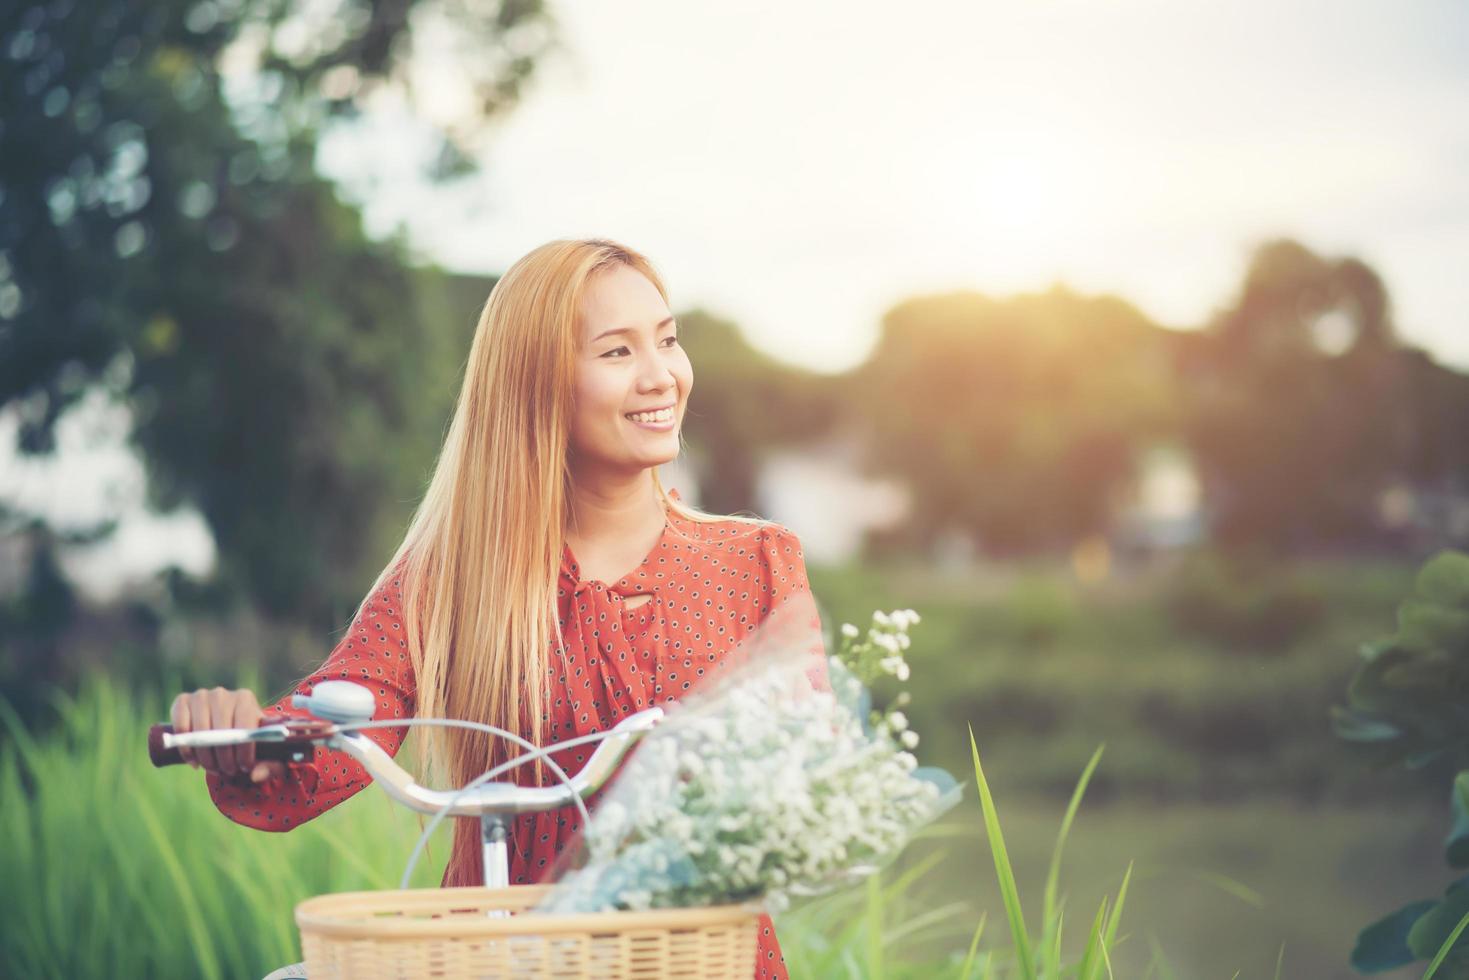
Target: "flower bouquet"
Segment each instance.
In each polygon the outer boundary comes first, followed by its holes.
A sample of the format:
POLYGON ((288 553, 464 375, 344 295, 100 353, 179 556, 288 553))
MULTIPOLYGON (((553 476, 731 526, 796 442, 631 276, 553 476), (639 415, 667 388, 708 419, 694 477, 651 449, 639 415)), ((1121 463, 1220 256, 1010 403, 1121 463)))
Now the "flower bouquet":
POLYGON ((917 613, 877 613, 865 637, 852 625, 843 626, 838 655, 813 662, 808 636, 793 619, 778 612, 731 659, 736 664, 679 704, 643 742, 593 810, 579 848, 564 861, 538 911, 564 913, 702 906, 762 899, 771 911, 786 909, 792 898, 822 893, 874 872, 898 854, 918 829, 957 802, 959 791, 954 779, 942 770, 920 769, 910 751, 918 742, 901 712, 903 693, 886 713, 873 712, 866 684, 883 675, 906 679, 907 630, 917 613))

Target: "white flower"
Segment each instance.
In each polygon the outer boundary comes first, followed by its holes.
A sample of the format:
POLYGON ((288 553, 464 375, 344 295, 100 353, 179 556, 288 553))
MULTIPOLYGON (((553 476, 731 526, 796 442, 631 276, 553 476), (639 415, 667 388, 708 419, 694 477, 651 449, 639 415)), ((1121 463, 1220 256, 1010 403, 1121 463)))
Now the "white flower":
POLYGON ((910 672, 908 664, 900 659, 896 673, 898 680, 906 682, 909 678, 910 672))
POLYGON ((873 615, 873 621, 878 625, 886 627, 892 625, 892 619, 888 614, 882 611, 875 611, 873 615))
POLYGON ((860 632, 857 626, 850 623, 844 623, 841 628, 842 635, 849 638, 856 638, 860 632))
MULTIPOLYGON (((677 708, 643 742, 609 792, 615 795, 598 805, 585 835, 588 863, 558 882, 539 908, 567 912, 715 904, 761 896, 771 910, 785 908, 791 893, 812 894, 841 881, 853 862, 875 863, 899 850, 918 826, 936 815, 934 786, 909 775, 917 762, 906 750, 918 744, 905 715, 894 710, 871 736, 848 705, 857 702, 810 691, 802 662, 739 674, 710 695, 677 708)), ((890 646, 873 643, 895 654, 880 661, 882 670, 906 678, 907 664, 890 646)), ((861 685, 833 667, 833 686, 861 685)), ((896 647, 892 634, 877 634, 896 647)))

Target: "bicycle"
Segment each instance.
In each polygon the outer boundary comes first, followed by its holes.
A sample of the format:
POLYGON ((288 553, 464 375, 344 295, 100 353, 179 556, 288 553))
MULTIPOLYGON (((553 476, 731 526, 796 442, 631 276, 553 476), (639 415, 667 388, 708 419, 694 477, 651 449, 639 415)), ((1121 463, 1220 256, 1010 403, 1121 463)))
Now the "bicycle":
POLYGON ((531 912, 551 885, 509 885, 506 817, 575 805, 588 820, 584 799, 603 786, 632 745, 661 721, 664 710, 654 707, 629 716, 608 730, 540 748, 496 727, 447 719, 372 720, 374 700, 369 690, 350 681, 326 681, 291 702, 311 716, 264 723, 254 729, 211 729, 175 734, 170 725, 154 725, 148 735, 149 755, 156 767, 183 763, 179 748, 213 748, 254 743, 257 758, 301 762, 313 757, 318 747, 346 752, 397 802, 434 817, 421 837, 399 890, 344 893, 312 897, 296 905, 295 920, 301 933, 303 962, 272 973, 266 980, 293 978, 467 976, 497 980, 576 977, 617 978, 672 976, 748 979, 754 972, 762 907, 756 904, 549 916, 531 912), (434 790, 421 786, 364 732, 365 728, 448 723, 493 732, 529 750, 457 790, 434 790), (406 882, 422 846, 439 822, 447 816, 480 818, 484 886, 473 888, 406 889, 406 882), (492 780, 510 767, 543 757, 561 782, 558 786, 528 787, 492 780), (554 750, 595 741, 600 743, 577 775, 569 776, 548 757, 554 750))

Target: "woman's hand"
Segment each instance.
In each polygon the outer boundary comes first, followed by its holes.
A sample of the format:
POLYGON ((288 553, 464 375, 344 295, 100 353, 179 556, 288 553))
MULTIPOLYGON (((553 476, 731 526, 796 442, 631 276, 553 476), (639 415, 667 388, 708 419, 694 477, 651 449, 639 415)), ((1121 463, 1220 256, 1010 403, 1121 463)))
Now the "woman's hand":
MULTIPOLYGON (((247 689, 232 690, 216 687, 178 695, 171 706, 171 722, 176 733, 215 728, 254 728, 259 726, 263 713, 253 692, 247 689)), ((245 744, 240 746, 192 749, 180 748, 180 753, 184 760, 193 766, 231 778, 241 773, 249 773, 250 781, 257 784, 286 774, 285 763, 277 761, 256 761, 254 744, 245 744)))

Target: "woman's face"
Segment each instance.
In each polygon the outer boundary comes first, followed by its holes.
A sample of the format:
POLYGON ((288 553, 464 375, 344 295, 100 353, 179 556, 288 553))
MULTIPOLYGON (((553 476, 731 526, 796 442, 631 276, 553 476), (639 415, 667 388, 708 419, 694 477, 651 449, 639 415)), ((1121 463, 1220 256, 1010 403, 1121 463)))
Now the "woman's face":
POLYGON ((669 462, 678 456, 681 424, 693 379, 692 365, 677 339, 677 327, 659 291, 643 274, 621 263, 600 273, 589 282, 581 304, 571 440, 574 466, 592 464, 627 471, 645 469, 669 462))

